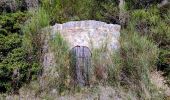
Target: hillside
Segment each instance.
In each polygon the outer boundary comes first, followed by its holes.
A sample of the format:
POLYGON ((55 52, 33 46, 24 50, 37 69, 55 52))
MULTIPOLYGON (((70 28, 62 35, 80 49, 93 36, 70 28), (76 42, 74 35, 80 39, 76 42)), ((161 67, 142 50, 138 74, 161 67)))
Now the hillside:
POLYGON ((83 100, 170 100, 170 1, 166 0, 1 0, 0 3, 0 100, 83 100))

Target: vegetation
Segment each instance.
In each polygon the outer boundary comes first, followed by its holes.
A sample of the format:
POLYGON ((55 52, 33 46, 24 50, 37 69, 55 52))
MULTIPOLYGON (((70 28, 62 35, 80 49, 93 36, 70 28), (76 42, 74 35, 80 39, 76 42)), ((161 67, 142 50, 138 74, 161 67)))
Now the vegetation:
MULTIPOLYGON (((157 47, 148 37, 144 36, 142 37, 137 33, 131 30, 123 30, 121 34, 120 45, 121 45, 120 52, 110 52, 105 48, 101 47, 100 49, 96 50, 93 51, 93 57, 94 57, 92 61, 94 65, 95 73, 97 79, 100 80, 105 80, 104 83, 113 86, 117 87, 121 87, 126 91, 128 92, 129 90, 132 91, 133 96, 138 97, 138 99, 143 99, 141 98, 150 99, 156 99, 160 98, 160 99, 164 96, 154 91, 158 91, 151 82, 150 77, 150 72, 156 69, 156 62, 158 58, 159 50, 157 47), (107 77, 105 77, 105 74, 107 74, 107 77)), ((99 81, 100 84, 103 81, 99 81)))
POLYGON ((122 33, 122 37, 123 39, 121 42, 121 55, 122 59, 121 63, 123 63, 123 67, 122 70, 124 74, 123 77, 127 78, 127 79, 131 81, 127 82, 127 80, 121 80, 123 81, 119 84, 127 85, 128 88, 132 88, 132 90, 134 90, 137 96, 142 99, 143 98, 153 99, 156 98, 160 97, 160 95, 157 95, 156 97, 155 93, 152 93, 155 91, 151 83, 150 76, 150 72, 156 68, 156 66, 155 66, 158 55, 158 50, 157 46, 153 44, 150 40, 147 39, 147 37, 140 37, 139 34, 135 33, 132 33, 128 34, 128 36, 122 33), (148 90, 150 97, 147 97, 147 92, 148 90), (133 84, 133 86, 132 86, 129 84, 133 84), (149 56, 148 54, 149 52, 149 56), (125 37, 127 38, 124 38, 125 37))
POLYGON ((89 19, 100 20, 109 22, 110 21, 114 21, 116 22, 118 10, 115 6, 116 6, 117 2, 114 2, 111 0, 108 1, 104 0, 105 1, 101 0, 100 1, 94 0, 63 0, 65 1, 59 0, 42 0, 41 3, 43 8, 46 9, 50 16, 51 20, 51 24, 57 23, 61 23, 66 22, 72 20, 85 20, 89 19), (114 7, 114 9, 111 8, 114 7))
POLYGON ((170 34, 169 36, 170 30, 169 24, 168 22, 169 14, 162 14, 160 9, 158 9, 155 7, 151 7, 150 9, 146 11, 144 10, 134 10, 131 14, 131 19, 129 25, 129 27, 127 29, 135 31, 139 33, 142 37, 145 36, 146 36, 151 40, 157 45, 158 45, 160 51, 159 53, 159 57, 157 61, 158 70, 166 71, 165 72, 165 76, 169 77, 168 76, 170 72, 169 71, 170 66, 169 63, 169 56, 168 56, 170 52, 169 50, 170 40, 170 34))
POLYGON ((55 61, 53 62, 57 64, 53 64, 52 69, 53 70, 49 70, 49 74, 50 72, 51 74, 50 73, 47 80, 46 80, 48 83, 48 90, 50 90, 52 88, 56 88, 58 89, 60 94, 62 94, 66 91, 70 89, 70 79, 71 81, 70 73, 71 73, 69 54, 69 49, 67 43, 58 32, 51 41, 50 39, 50 41, 51 49, 54 54, 55 61))
POLYGON ((4 14, 0 16, 0 40, 0 83, 0 92, 15 92, 21 87, 24 82, 28 82, 31 79, 35 79, 37 74, 38 69, 39 71, 38 63, 33 61, 33 58, 32 61, 31 61, 28 56, 28 53, 24 48, 22 44, 23 40, 22 41, 23 34, 21 30, 22 25, 28 18, 28 14, 27 14, 23 12, 15 12, 17 13, 12 13, 4 14))
MULTIPOLYGON (((140 99, 160 99, 164 97, 158 91, 151 82, 150 77, 150 72, 157 69, 164 72, 164 75, 167 80, 167 84, 170 84, 170 15, 170 11, 168 7, 157 7, 157 4, 161 2, 161 0, 125 0, 124 10, 125 16, 125 21, 122 25, 120 15, 119 0, 41 0, 38 8, 34 9, 27 9, 21 6, 17 9, 11 10, 6 6, 1 6, 0 9, 0 92, 6 93, 7 92, 17 93, 18 89, 23 86, 23 84, 27 83, 34 79, 38 78, 42 71, 41 64, 41 52, 43 41, 42 37, 48 35, 48 32, 43 31, 41 29, 57 23, 61 23, 76 20, 86 20, 91 19, 103 21, 108 23, 121 24, 122 26, 120 44, 120 51, 114 52, 108 52, 106 48, 103 47, 97 50, 93 50, 92 65, 94 69, 94 76, 96 80, 92 80, 93 83, 105 83, 112 86, 121 87, 126 91, 133 91, 133 94, 140 99), (106 53, 108 56, 107 61, 104 61, 101 56, 106 53), (107 71, 107 75, 103 75, 106 73, 107 71)), ((66 90, 71 90, 70 81, 71 83, 70 72, 68 45, 58 33, 50 43, 51 50, 54 52, 55 62, 57 65, 52 72, 60 72, 58 73, 52 73, 48 80, 48 87, 44 88, 47 90, 56 86, 61 93, 66 90), (55 74, 59 76, 54 77, 55 74)), ((17 0, 18 5, 22 4, 21 0, 17 0)))

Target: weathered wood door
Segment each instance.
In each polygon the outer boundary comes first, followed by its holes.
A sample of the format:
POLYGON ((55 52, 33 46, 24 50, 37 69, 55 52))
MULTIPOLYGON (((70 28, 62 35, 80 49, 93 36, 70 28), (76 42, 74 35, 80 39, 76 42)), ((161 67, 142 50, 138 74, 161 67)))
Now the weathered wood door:
POLYGON ((89 76, 90 70, 89 70, 91 67, 91 54, 92 56, 90 49, 88 47, 84 46, 74 46, 76 47, 72 48, 71 53, 71 64, 73 71, 72 69, 72 73, 75 83, 79 85, 80 86, 84 86, 89 84, 89 76))

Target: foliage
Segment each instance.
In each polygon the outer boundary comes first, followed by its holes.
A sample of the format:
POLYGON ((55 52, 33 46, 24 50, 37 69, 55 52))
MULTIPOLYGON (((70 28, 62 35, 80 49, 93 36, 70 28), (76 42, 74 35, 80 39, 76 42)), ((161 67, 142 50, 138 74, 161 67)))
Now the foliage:
POLYGON ((148 8, 153 5, 160 3, 162 0, 125 0, 126 4, 128 10, 133 9, 139 9, 148 8))
POLYGON ((111 0, 107 1, 87 0, 42 0, 41 3, 43 8, 47 11, 50 16, 51 20, 51 24, 57 23, 61 23, 66 22, 72 20, 88 20, 86 19, 100 20, 115 23, 115 21, 116 19, 117 21, 116 14, 118 10, 116 4, 116 2, 111 0), (111 21, 113 21, 114 19, 114 22, 111 21), (113 15, 115 16, 112 16, 113 15))
POLYGON ((49 81, 48 87, 52 87, 48 89, 55 88, 57 88, 59 91, 59 93, 63 94, 64 92, 70 88, 70 73, 71 69, 70 71, 70 65, 69 54, 67 42, 63 39, 59 33, 57 33, 50 42, 51 50, 53 52, 55 61, 54 60, 55 64, 54 63, 52 67, 53 67, 50 71, 49 73, 53 72, 52 73, 51 75, 50 74, 48 75, 49 77, 47 81, 49 81), (51 76, 52 75, 52 78, 51 76))
POLYGON ((40 64, 39 59, 40 61, 40 55, 39 53, 41 45, 41 37, 39 33, 42 31, 40 29, 49 25, 49 18, 44 9, 40 8, 37 10, 33 10, 29 12, 23 12, 19 11, 14 13, 3 13, 0 17, 0 71, 0 92, 11 92, 15 93, 25 82, 28 82, 33 79, 36 79, 38 74, 40 71, 40 64))
POLYGON ((119 77, 122 69, 121 59, 117 50, 116 50, 113 52, 108 50, 107 47, 107 39, 101 47, 97 49, 93 49, 92 52, 92 77, 91 75, 92 79, 91 78, 92 83, 91 84, 95 83, 100 84, 102 83, 104 85, 109 84, 107 85, 117 86, 119 81, 119 77))
POLYGON ((21 27, 23 23, 27 20, 28 16, 26 13, 21 12, 17 12, 15 13, 8 13, 0 16, 0 58, 0 92, 15 92, 21 87, 24 82, 26 82, 30 81, 33 77, 35 78, 38 70, 39 68, 37 63, 35 62, 31 62, 29 61, 27 56, 28 54, 26 50, 22 47, 22 36, 21 27))
MULTIPOLYGON (((4 8, 0 11, 1 15, 0 16, 0 92, 15 91, 21 87, 24 83, 29 81, 32 79, 37 78, 37 74, 40 70, 40 60, 41 54, 42 40, 41 36, 48 33, 41 34, 41 29, 55 23, 61 23, 73 20, 84 20, 91 19, 103 21, 110 23, 119 23, 120 20, 119 15, 118 0, 41 0, 41 5, 36 9, 30 10, 27 12, 22 12, 8 13, 4 12, 4 8)), ((108 72, 107 79, 108 84, 113 85, 119 85, 126 88, 128 90, 134 91, 134 95, 138 96, 140 99, 145 98, 151 98, 156 99, 157 96, 153 97, 157 91, 151 83, 150 80, 150 71, 155 68, 157 61, 158 68, 165 72, 165 76, 166 76, 169 82, 170 78, 170 53, 169 49, 170 41, 170 29, 169 24, 170 14, 168 9, 160 9, 155 6, 161 1, 159 0, 125 0, 126 6, 127 15, 130 15, 128 20, 121 37, 120 44, 121 45, 120 52, 112 53, 108 53, 109 56, 106 61, 102 55, 108 52, 105 48, 101 48, 98 50, 94 50, 93 55, 93 65, 96 71, 96 76, 98 79, 103 78, 103 71, 105 74, 105 70, 108 72), (109 69, 99 69, 104 66, 109 69), (146 96, 148 92, 150 97, 146 96)), ((51 76, 48 81, 49 81, 49 88, 53 87, 57 87, 61 93, 65 90, 69 90, 71 86, 69 86, 70 76, 70 72, 68 52, 68 48, 67 44, 58 33, 51 41, 51 48, 54 53, 56 65, 54 67, 54 71, 60 73, 55 73, 51 75, 59 75, 59 77, 51 76)), ((18 5, 22 4, 22 0, 17 0, 18 5)), ((21 7, 20 10, 25 10, 25 7, 21 7)))
POLYGON ((169 52, 170 42, 170 29, 168 21, 169 16, 168 12, 163 14, 160 12, 162 11, 155 7, 153 7, 147 10, 142 9, 140 10, 136 10, 132 11, 131 16, 131 20, 130 20, 128 29, 132 29, 137 32, 142 36, 147 36, 157 44, 160 50, 159 57, 158 61, 157 59, 158 70, 161 70, 165 72, 165 76, 168 76, 170 74, 169 70, 170 68, 169 59, 170 50, 169 52))
POLYGON ((94 69, 94 76, 95 76, 97 80, 93 81, 98 84, 104 83, 102 84, 105 85, 110 85, 115 87, 124 88, 123 91, 131 91, 134 97, 138 99, 153 99, 157 98, 158 99, 162 99, 163 95, 157 91, 160 91, 152 84, 150 79, 151 79, 150 75, 151 71, 155 70, 156 68, 156 64, 158 57, 159 51, 158 46, 154 44, 152 40, 151 40, 146 36, 141 37, 140 35, 132 30, 124 30, 121 32, 120 47, 119 51, 117 51, 113 52, 108 50, 103 45, 100 49, 96 49, 92 51, 92 62, 94 69))
MULTIPOLYGON (((135 92, 133 93, 137 95, 136 96, 142 99, 143 98, 153 99, 161 96, 151 83, 150 78, 150 72, 154 69, 156 68, 156 61, 158 57, 158 49, 156 45, 146 37, 140 37, 139 34, 129 30, 128 32, 127 30, 122 32, 122 35, 120 43, 121 43, 121 47, 120 56, 121 58, 119 62, 120 64, 118 65, 122 65, 122 72, 120 80, 120 85, 127 88, 128 90, 131 89, 135 92), (149 97, 148 95, 149 92, 149 97), (124 33, 125 32, 127 33, 124 33)), ((117 59, 116 57, 115 59, 117 59)))
POLYGON ((23 11, 21 12, 25 11, 28 11, 30 9, 36 9, 37 8, 40 1, 41 0, 1 0, 0 3, 0 14, 5 13, 14 13, 18 11, 23 11))
POLYGON ((0 31, 5 35, 12 33, 16 33, 19 32, 20 29, 22 24, 27 20, 27 16, 29 16, 27 14, 19 11, 20 12, 12 13, 5 13, 0 16, 0 21, 1 19, 0 24, 1 31, 0 29, 0 31))
POLYGON ((22 28, 22 32, 24 33, 23 40, 23 46, 28 52, 32 53, 38 49, 40 49, 41 45, 41 33, 42 29, 41 31, 40 29, 45 27, 49 25, 49 17, 47 13, 43 8, 39 8, 38 10, 32 10, 29 12, 31 16, 30 19, 28 19, 24 26, 22 28))

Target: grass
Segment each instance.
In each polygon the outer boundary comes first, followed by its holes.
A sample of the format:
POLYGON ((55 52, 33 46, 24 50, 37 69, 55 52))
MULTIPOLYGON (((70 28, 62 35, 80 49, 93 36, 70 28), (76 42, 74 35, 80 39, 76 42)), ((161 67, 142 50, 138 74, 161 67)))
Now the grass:
POLYGON ((55 60, 56 66, 55 66, 57 73, 58 71, 59 76, 57 82, 58 80, 58 86, 57 86, 59 90, 60 94, 61 93, 69 88, 69 83, 70 79, 69 72, 70 74, 69 70, 70 72, 70 66, 69 51, 67 43, 61 36, 58 32, 54 38, 51 43, 52 43, 52 51, 54 51, 55 60))
POLYGON ((118 65, 122 63, 119 62, 120 60, 118 56, 118 52, 114 51, 112 52, 107 49, 104 45, 107 45, 105 44, 105 42, 103 46, 98 49, 93 49, 92 52, 92 62, 93 76, 91 77, 94 77, 94 81, 95 81, 97 82, 93 82, 98 84, 102 83, 104 85, 111 84, 109 85, 115 86, 115 83, 116 85, 118 81, 117 77, 118 79, 121 69, 121 65, 118 65))
POLYGON ((121 34, 120 43, 120 47, 118 51, 108 51, 107 48, 103 48, 106 46, 104 46, 98 49, 94 49, 92 52, 92 62, 94 70, 94 75, 96 78, 96 83, 99 84, 104 80, 104 84, 110 85, 114 87, 118 87, 121 89, 120 90, 128 92, 129 95, 131 99, 131 97, 135 97, 139 99, 162 99, 164 95, 158 92, 162 90, 157 90, 155 86, 151 83, 150 76, 150 72, 154 70, 156 70, 156 63, 158 58, 159 52, 158 46, 154 44, 152 40, 151 40, 146 36, 141 36, 137 33, 132 31, 133 30, 123 30, 121 34), (104 74, 106 74, 106 78, 103 77, 104 74))
POLYGON ((122 69, 122 74, 121 78, 125 78, 120 80, 120 84, 127 88, 128 89, 132 89, 137 95, 140 99, 144 98, 148 99, 152 99, 156 98, 161 97, 158 91, 159 90, 156 90, 150 80, 150 72, 156 69, 156 62, 158 58, 159 50, 157 46, 150 40, 145 36, 142 37, 137 33, 131 31, 125 32, 127 33, 122 32, 122 35, 120 43, 121 43, 121 48, 120 52, 122 69), (156 94, 158 95, 155 95, 156 94))
POLYGON ((39 35, 39 34, 42 30, 41 29, 48 26, 50 21, 49 17, 45 10, 42 8, 38 8, 37 10, 33 10, 29 11, 31 17, 30 18, 25 24, 22 28, 22 32, 24 33, 23 40, 23 46, 26 50, 31 51, 33 51, 34 47, 38 42, 39 41, 35 41, 38 39, 39 40, 38 38, 40 38, 39 35))
POLYGON ((70 90, 70 84, 69 84, 71 79, 70 78, 70 65, 69 52, 67 42, 63 39, 59 33, 58 33, 49 41, 50 49, 49 47, 50 53, 52 53, 54 56, 54 60, 53 58, 54 62, 53 65, 49 68, 48 72, 44 72, 48 75, 46 75, 46 79, 44 80, 47 84, 47 86, 45 86, 45 91, 51 91, 52 88, 57 89, 57 91, 61 94, 65 93, 69 88, 70 90))
MULTIPOLYGON (((162 99, 163 95, 158 92, 160 90, 157 90, 150 80, 150 72, 156 69, 156 65, 157 59, 161 60, 162 63, 167 63, 170 59, 163 56, 169 56, 168 44, 170 29, 168 26, 169 14, 160 16, 160 10, 154 7, 146 11, 145 9, 135 10, 130 13, 131 19, 129 23, 129 27, 122 32, 120 40, 120 51, 112 52, 108 51, 104 46, 98 49, 94 49, 92 52, 92 69, 91 67, 93 73, 91 77, 91 84, 94 85, 103 83, 114 87, 118 87, 129 94, 129 98, 133 98, 132 94, 139 99, 162 99), (161 49, 163 53, 160 53, 160 59, 159 56, 160 49, 154 43, 158 44, 161 49), (165 19, 162 22, 162 17, 165 19)), ((69 20, 92 19, 99 19, 104 20, 106 18, 100 13, 103 11, 97 11, 102 8, 106 9, 107 13, 102 13, 105 15, 108 13, 113 16, 117 16, 118 11, 117 7, 113 8, 114 4, 108 5, 103 2, 101 7, 95 4, 100 4, 92 0, 88 1, 82 0, 84 2, 78 1, 74 3, 67 1, 62 2, 58 0, 54 0, 54 3, 48 3, 52 0, 42 0, 42 6, 35 10, 29 12, 31 17, 25 24, 22 28, 22 31, 24 34, 22 42, 23 47, 30 53, 30 57, 37 56, 40 60, 40 55, 37 55, 39 52, 42 45, 41 42, 41 29, 47 27, 52 21, 57 22, 64 22, 69 20), (72 5, 72 7, 68 7, 68 5, 72 5)), ((71 83, 72 79, 70 73, 71 73, 68 44, 58 33, 50 42, 51 51, 54 55, 55 63, 45 79, 47 82, 47 87, 45 87, 46 91, 50 92, 50 89, 56 88, 62 96, 65 92, 69 92, 73 87, 71 83)), ((169 81, 170 76, 169 71, 169 66, 165 70, 167 74, 167 80, 169 81)))
MULTIPOLYGON (((124 91, 129 93, 129 98, 135 97, 139 99, 162 99, 163 95, 158 92, 158 91, 150 81, 150 72, 155 69, 156 69, 156 60, 158 59, 158 55, 159 51, 157 47, 148 37, 144 36, 140 36, 139 34, 132 31, 127 30, 122 32, 122 35, 120 40, 120 44, 121 46, 120 51, 114 52, 107 51, 107 50, 104 45, 102 48, 93 50, 92 53, 92 67, 93 73, 91 83, 93 85, 99 84, 110 85, 114 87, 118 87, 124 91)), ((55 59, 55 63, 53 67, 49 73, 53 73, 46 77, 45 81, 47 81, 47 85, 46 89, 47 93, 52 89, 56 88, 60 95, 64 95, 70 93, 70 90, 75 90, 72 85, 71 82, 72 81, 70 73, 70 66, 69 51, 67 42, 57 33, 57 34, 50 43, 51 48, 50 48, 54 54, 55 59)))
MULTIPOLYGON (((92 71, 93 73, 91 77, 91 83, 92 87, 98 85, 108 85, 113 87, 118 88, 120 95, 124 98, 123 96, 127 96, 130 99, 134 98, 141 99, 162 99, 164 95, 158 92, 162 90, 160 90, 156 89, 154 85, 151 83, 150 78, 150 72, 156 69, 156 61, 158 58, 159 51, 158 46, 154 44, 152 40, 149 40, 149 38, 145 36, 141 36, 137 33, 132 31, 133 30, 126 30, 122 32, 120 40, 120 46, 121 46, 118 51, 108 51, 105 45, 108 45, 106 44, 101 47, 102 48, 92 50, 92 71), (128 94, 123 94, 126 93, 128 94)), ((71 83, 72 79, 71 76, 69 52, 69 47, 67 43, 59 33, 57 33, 50 41, 50 50, 54 55, 55 64, 53 64, 52 68, 49 72, 44 80, 48 83, 47 84, 42 91, 42 92, 46 92, 45 98, 51 97, 48 95, 52 89, 56 89, 59 93, 61 95, 65 95, 71 93, 82 92, 83 90, 79 90, 80 88, 75 89, 71 83)))
MULTIPOLYGON (((150 79, 150 72, 156 69, 156 61, 158 58, 159 48, 153 43, 153 39, 147 38, 153 34, 146 36, 142 36, 136 31, 134 27, 134 23, 138 22, 140 18, 145 22, 149 21, 151 25, 157 25, 157 20, 160 20, 157 9, 152 9, 153 14, 148 11, 146 13, 145 10, 137 10, 132 13, 132 17, 134 20, 128 25, 132 28, 122 31, 122 35, 120 41, 120 51, 115 52, 111 52, 107 50, 104 46, 99 49, 92 50, 93 57, 92 55, 92 69, 93 73, 91 82, 99 84, 102 83, 117 87, 123 88, 127 91, 132 91, 131 94, 133 94, 140 99, 144 98, 147 99, 153 99, 157 97, 162 97, 155 88, 153 84, 151 84, 150 79)), ((49 90, 51 88, 56 88, 59 90, 60 94, 64 94, 65 91, 69 90, 73 87, 69 85, 71 84, 70 68, 70 63, 68 46, 65 40, 58 34, 51 41, 51 49, 54 54, 55 60, 54 68, 50 71, 54 72, 47 78, 49 90), (58 77, 54 77, 55 74, 58 77)), ((22 32, 26 33, 25 38, 23 45, 29 50, 29 49, 33 50, 33 43, 36 38, 31 38, 38 35, 35 34, 39 33, 39 29, 49 25, 50 15, 49 17, 44 8, 39 8, 37 11, 33 12, 33 16, 24 27, 22 32)), ((163 28, 166 25, 161 24, 163 28)))

